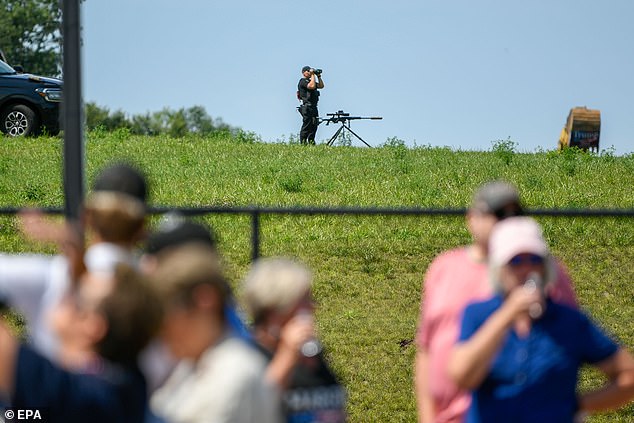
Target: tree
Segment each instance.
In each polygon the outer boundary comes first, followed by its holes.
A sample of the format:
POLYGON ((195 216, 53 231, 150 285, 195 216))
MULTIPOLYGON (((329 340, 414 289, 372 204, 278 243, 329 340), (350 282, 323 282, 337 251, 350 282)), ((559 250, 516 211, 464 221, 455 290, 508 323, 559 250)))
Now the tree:
POLYGON ((100 126, 105 130, 109 131, 113 131, 119 128, 129 128, 133 125, 127 118, 124 112, 120 110, 111 113, 108 108, 103 108, 92 102, 88 102, 85 107, 85 125, 88 130, 93 130, 100 126))
POLYGON ((22 66, 26 72, 43 75, 54 76, 61 76, 61 26, 62 14, 59 0, 0 0, 0 46, 10 64, 22 66))
POLYGON ((105 121, 108 119, 110 111, 106 108, 103 108, 92 102, 88 102, 85 106, 85 113, 86 128, 89 130, 93 130, 102 125, 105 129, 105 121))
POLYGON ((166 107, 160 111, 127 117, 123 111, 119 110, 112 112, 107 108, 99 106, 92 101, 85 104, 85 125, 88 130, 93 130, 99 127, 107 131, 113 131, 120 128, 128 128, 132 134, 143 135, 158 135, 165 134, 175 137, 182 137, 188 134, 208 135, 218 132, 238 133, 240 128, 235 128, 223 122, 221 118, 212 119, 207 113, 203 106, 194 106, 187 109, 182 108, 175 111, 166 107))
POLYGON ((168 115, 168 125, 169 127, 167 132, 170 136, 175 137, 183 137, 189 132, 185 115, 183 107, 175 112, 170 112, 168 115))
POLYGON ((208 115, 203 106, 194 106, 187 109, 184 113, 188 128, 190 132, 197 133, 201 135, 206 135, 211 133, 215 130, 212 118, 208 115))

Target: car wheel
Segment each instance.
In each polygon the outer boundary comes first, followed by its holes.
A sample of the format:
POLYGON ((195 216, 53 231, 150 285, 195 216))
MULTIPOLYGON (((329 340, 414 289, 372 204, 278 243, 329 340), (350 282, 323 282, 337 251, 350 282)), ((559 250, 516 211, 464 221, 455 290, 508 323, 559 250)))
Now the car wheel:
POLYGON ((36 114, 32 109, 25 105, 18 104, 16 105, 11 105, 4 109, 1 115, 0 129, 4 133, 12 137, 21 136, 37 135, 39 122, 36 114))

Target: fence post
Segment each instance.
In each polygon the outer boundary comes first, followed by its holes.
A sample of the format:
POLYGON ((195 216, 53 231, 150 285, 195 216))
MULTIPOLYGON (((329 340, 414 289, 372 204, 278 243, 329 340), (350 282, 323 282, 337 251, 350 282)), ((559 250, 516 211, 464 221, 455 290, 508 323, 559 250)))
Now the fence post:
POLYGON ((64 147, 63 151, 65 203, 65 215, 74 221, 78 219, 83 198, 84 188, 84 164, 82 126, 81 81, 80 36, 80 0, 63 0, 62 4, 63 38, 63 73, 64 83, 62 109, 63 113, 64 147))
POLYGON ((252 219, 252 234, 251 238, 252 242, 252 262, 258 259, 260 254, 259 253, 260 223, 259 218, 260 220, 260 213, 258 208, 251 213, 252 219))

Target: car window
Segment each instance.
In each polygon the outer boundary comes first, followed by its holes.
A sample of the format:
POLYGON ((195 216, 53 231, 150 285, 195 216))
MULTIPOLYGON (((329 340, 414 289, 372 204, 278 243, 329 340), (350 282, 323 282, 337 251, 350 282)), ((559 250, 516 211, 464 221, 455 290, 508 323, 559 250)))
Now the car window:
POLYGON ((0 74, 15 74, 16 72, 12 67, 5 63, 1 61, 0 62, 0 74))

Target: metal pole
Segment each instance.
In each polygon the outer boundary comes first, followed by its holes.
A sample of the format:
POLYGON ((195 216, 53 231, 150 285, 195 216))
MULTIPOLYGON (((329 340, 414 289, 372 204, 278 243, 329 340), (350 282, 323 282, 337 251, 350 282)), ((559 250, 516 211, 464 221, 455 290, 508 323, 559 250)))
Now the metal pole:
POLYGON ((83 120, 81 88, 80 23, 80 0, 62 0, 63 73, 64 87, 62 108, 63 114, 64 142, 63 158, 64 170, 65 214, 71 220, 78 220, 84 193, 84 152, 82 124, 83 120))
POLYGON ((252 262, 256 261, 259 257, 260 253, 259 252, 259 243, 260 227, 259 220, 260 214, 257 210, 252 212, 252 262))

